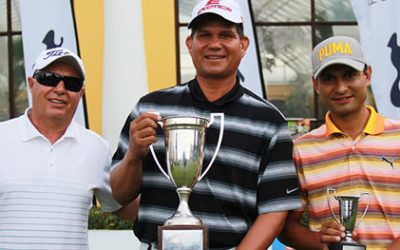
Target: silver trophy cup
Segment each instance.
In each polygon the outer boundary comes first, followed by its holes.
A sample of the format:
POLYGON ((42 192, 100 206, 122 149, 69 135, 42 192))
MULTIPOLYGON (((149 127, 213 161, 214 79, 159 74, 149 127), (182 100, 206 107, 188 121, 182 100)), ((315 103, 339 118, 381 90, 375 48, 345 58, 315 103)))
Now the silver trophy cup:
POLYGON ((166 161, 168 174, 164 171, 155 154, 152 146, 150 146, 150 150, 157 165, 161 171, 177 188, 176 190, 178 194, 180 202, 177 211, 164 224, 164 226, 175 225, 202 225, 201 220, 193 215, 188 205, 189 196, 195 184, 203 178, 212 166, 220 147, 222 141, 224 126, 224 113, 211 113, 210 121, 204 118, 192 116, 180 116, 166 117, 159 122, 164 131, 164 135, 166 155, 166 161), (203 163, 204 153, 205 132, 208 127, 214 122, 214 118, 220 116, 220 130, 217 145, 213 156, 205 171, 201 173, 203 163))
POLYGON ((331 214, 337 223, 343 225, 345 228, 345 237, 342 241, 338 243, 334 243, 330 245, 329 249, 334 250, 365 250, 366 248, 364 245, 360 244, 352 239, 352 232, 354 228, 358 226, 364 218, 367 212, 369 206, 370 200, 370 196, 368 192, 364 192, 360 194, 360 196, 336 196, 336 190, 332 188, 327 188, 327 194, 328 206, 330 210, 331 214), (356 220, 357 214, 358 204, 360 200, 364 199, 365 196, 368 196, 368 201, 366 207, 359 221, 356 225, 356 220), (334 198, 338 201, 339 205, 339 219, 335 216, 334 212, 330 203, 330 193, 333 192, 334 198))

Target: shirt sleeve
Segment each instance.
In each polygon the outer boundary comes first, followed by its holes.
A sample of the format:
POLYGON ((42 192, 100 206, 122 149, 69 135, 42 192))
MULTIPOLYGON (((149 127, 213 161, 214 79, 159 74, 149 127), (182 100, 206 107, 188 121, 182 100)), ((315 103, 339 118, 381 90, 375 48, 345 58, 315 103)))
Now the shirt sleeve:
POLYGON ((107 151, 106 156, 104 161, 102 177, 102 183, 100 187, 94 190, 95 195, 100 204, 103 211, 110 212, 116 211, 122 207, 120 204, 113 199, 110 184, 110 180, 111 166, 112 168, 111 161, 111 154, 110 149, 108 143, 107 145, 107 151))
POLYGON ((304 174, 300 153, 296 144, 294 144, 293 157, 295 164, 298 176, 300 192, 301 194, 301 202, 304 208, 307 204, 307 199, 308 201, 307 194, 308 192, 306 188, 304 174))
POLYGON ((262 167, 260 173, 258 191, 258 208, 259 214, 263 213, 283 211, 292 210, 301 207, 299 189, 297 175, 292 156, 292 152, 293 144, 285 121, 283 123, 277 126, 270 140, 267 142, 266 151, 263 156, 262 163, 261 162, 262 167))

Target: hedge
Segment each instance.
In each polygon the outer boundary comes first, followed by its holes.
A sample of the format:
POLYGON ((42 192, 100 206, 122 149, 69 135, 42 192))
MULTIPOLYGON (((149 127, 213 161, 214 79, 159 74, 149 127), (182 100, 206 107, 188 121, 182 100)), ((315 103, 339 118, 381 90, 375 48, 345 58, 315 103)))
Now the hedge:
POLYGON ((123 219, 111 213, 105 212, 100 209, 101 208, 92 207, 89 212, 88 229, 105 229, 126 230, 131 230, 133 225, 131 221, 123 219))

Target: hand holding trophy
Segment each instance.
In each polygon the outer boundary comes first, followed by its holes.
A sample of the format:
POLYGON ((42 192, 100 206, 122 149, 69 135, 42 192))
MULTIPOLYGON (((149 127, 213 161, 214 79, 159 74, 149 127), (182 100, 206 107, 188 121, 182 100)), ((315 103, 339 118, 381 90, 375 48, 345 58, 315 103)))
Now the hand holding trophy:
POLYGON ((188 205, 189 196, 196 183, 202 179, 209 170, 213 163, 219 150, 222 141, 224 126, 224 113, 211 113, 211 117, 210 121, 202 117, 190 116, 175 116, 163 118, 159 123, 162 127, 164 131, 167 170, 168 174, 164 171, 155 154, 153 146, 150 146, 150 150, 156 163, 160 170, 176 187, 180 202, 177 211, 164 224, 158 228, 159 234, 158 244, 160 249, 172 248, 172 245, 181 246, 187 238, 193 237, 190 244, 197 242, 198 249, 206 249, 207 241, 207 231, 201 220, 193 215, 188 205), (220 130, 216 149, 210 162, 203 173, 201 173, 204 156, 205 130, 214 122, 214 118, 220 116, 220 130), (199 237, 194 237, 195 234, 199 234, 199 237))
POLYGON ((337 223, 343 225, 345 228, 345 239, 338 243, 332 243, 329 247, 330 250, 364 250, 367 248, 365 246, 356 242, 352 238, 352 232, 361 222, 365 216, 369 206, 370 201, 370 197, 369 193, 365 192, 361 193, 360 196, 336 196, 336 190, 332 188, 327 188, 327 194, 328 206, 333 217, 337 223), (368 196, 368 202, 359 222, 357 224, 355 223, 357 215, 358 202, 364 198, 364 196, 368 196), (335 198, 339 203, 339 218, 338 220, 333 211, 332 207, 330 203, 330 192, 333 192, 335 198))

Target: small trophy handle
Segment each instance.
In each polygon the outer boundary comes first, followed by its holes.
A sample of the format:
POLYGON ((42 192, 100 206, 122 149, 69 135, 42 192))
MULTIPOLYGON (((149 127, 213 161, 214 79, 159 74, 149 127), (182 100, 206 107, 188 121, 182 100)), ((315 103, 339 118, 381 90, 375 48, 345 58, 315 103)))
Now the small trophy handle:
POLYGON ((334 197, 337 201, 338 199, 338 198, 336 194, 336 190, 331 188, 328 188, 327 191, 327 196, 328 206, 330 210, 331 214, 336 222, 339 224, 341 224, 340 222, 335 215, 332 208, 330 204, 330 192, 333 191, 334 193, 334 197))
POLYGON ((208 125, 209 126, 214 123, 215 117, 218 116, 220 117, 220 129, 217 146, 213 156, 207 167, 200 177, 198 178, 198 182, 199 181, 204 177, 211 167, 219 151, 221 144, 223 136, 224 126, 224 113, 210 113, 211 117, 210 121, 208 125))
POLYGON ((365 209, 361 218, 360 217, 360 221, 354 226, 357 227, 358 227, 360 223, 361 223, 365 216, 369 207, 371 197, 370 196, 368 192, 364 192, 360 194, 361 198, 360 200, 363 200, 364 196, 368 196, 368 201, 365 209))

